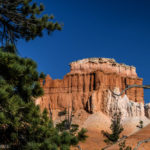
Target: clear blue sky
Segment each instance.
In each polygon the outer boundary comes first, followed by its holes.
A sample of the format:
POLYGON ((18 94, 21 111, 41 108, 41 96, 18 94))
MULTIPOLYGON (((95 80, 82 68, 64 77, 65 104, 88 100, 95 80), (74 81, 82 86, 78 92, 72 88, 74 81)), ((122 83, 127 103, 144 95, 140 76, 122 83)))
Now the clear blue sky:
MULTIPOLYGON (((144 84, 150 84, 150 0, 43 0, 37 0, 37 2, 43 2, 46 8, 45 13, 54 14, 56 20, 64 24, 63 30, 54 32, 50 37, 46 35, 42 38, 38 38, 35 40, 27 43, 23 41, 18 41, 18 48, 21 56, 25 57, 29 57, 33 59, 37 62, 38 66, 38 70, 50 75, 53 79, 58 78, 62 78, 69 70, 68 64, 73 61, 80 59, 91 57, 101 57, 114 58, 117 62, 122 63, 129 65, 134 65, 137 69, 138 76, 144 78, 144 84)), ((150 101, 150 89, 145 92, 145 99, 147 102, 150 101)))

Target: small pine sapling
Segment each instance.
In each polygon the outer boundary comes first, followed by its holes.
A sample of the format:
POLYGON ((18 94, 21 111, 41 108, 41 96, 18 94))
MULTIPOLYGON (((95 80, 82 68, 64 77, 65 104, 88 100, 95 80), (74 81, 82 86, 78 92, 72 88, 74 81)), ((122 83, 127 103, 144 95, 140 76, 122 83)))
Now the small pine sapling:
POLYGON ((141 119, 139 122, 139 125, 136 126, 141 129, 142 127, 143 129, 143 121, 141 119))
POLYGON ((102 132, 103 136, 107 138, 103 141, 107 143, 107 144, 111 144, 117 142, 119 138, 120 133, 123 131, 123 128, 121 124, 121 113, 115 113, 113 117, 112 117, 110 129, 111 129, 111 133, 106 132, 108 131, 103 131, 102 129, 102 132))

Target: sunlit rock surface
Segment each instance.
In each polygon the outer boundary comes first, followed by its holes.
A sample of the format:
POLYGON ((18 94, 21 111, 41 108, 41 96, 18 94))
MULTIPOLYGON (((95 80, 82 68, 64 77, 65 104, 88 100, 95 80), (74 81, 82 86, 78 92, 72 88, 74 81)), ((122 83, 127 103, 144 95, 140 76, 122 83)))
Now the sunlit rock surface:
MULTIPOLYGON (((111 91, 107 89, 106 94, 104 102, 104 111, 108 116, 112 116, 116 113, 121 113, 122 117, 123 120, 130 117, 144 117, 145 115, 144 108, 144 104, 142 103, 135 102, 128 99, 127 95, 122 96, 124 97, 118 96, 113 95, 111 91)), ((117 94, 121 93, 120 92, 118 88, 115 88, 114 91, 117 94)))
POLYGON ((111 91, 118 89, 118 91, 122 91, 128 85, 137 84, 142 86, 143 80, 137 76, 135 67, 129 66, 122 64, 117 63, 114 59, 102 58, 89 58, 73 62, 70 65, 71 71, 66 75, 65 75, 63 79, 57 79, 53 80, 48 74, 44 82, 41 78, 41 85, 44 89, 45 94, 41 97, 36 100, 36 104, 39 104, 42 110, 46 107, 49 111, 49 114, 52 114, 54 119, 57 117, 59 111, 63 110, 66 108, 72 109, 75 112, 79 110, 84 110, 90 113, 95 113, 100 111, 110 116, 114 110, 115 112, 116 106, 123 113, 124 117, 129 116, 138 116, 143 115, 143 102, 144 104, 143 95, 143 88, 132 88, 126 91, 125 95, 122 95, 122 97, 117 97, 112 95, 111 91))
POLYGON ((146 117, 150 119, 150 103, 149 103, 145 105, 145 113, 146 117))

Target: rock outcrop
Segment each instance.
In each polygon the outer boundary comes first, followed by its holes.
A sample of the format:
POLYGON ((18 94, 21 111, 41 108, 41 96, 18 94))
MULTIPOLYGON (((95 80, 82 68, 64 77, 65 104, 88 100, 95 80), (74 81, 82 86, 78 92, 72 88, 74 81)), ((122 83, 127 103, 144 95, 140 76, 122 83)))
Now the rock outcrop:
POLYGON ((131 76, 132 78, 136 77, 135 78, 137 77, 136 70, 136 68, 132 66, 130 66, 123 64, 115 63, 117 62, 113 59, 103 58, 87 58, 89 59, 85 59, 77 61, 70 63, 71 72, 69 74, 81 73, 81 74, 85 72, 87 73, 87 72, 89 73, 95 71, 102 71, 106 73, 115 73, 120 75, 121 76, 131 76))
MULTIPOLYGON (((64 79, 60 80, 59 79, 53 80, 48 74, 44 81, 41 79, 40 81, 45 93, 44 95, 36 100, 36 104, 40 105, 42 109, 47 108, 49 112, 53 114, 53 117, 57 116, 57 112, 62 110, 65 108, 70 108, 75 111, 82 109, 88 112, 93 113, 101 111, 107 114, 111 113, 113 107, 116 107, 110 103, 114 100, 112 94, 111 96, 111 91, 117 88, 121 91, 128 85, 137 84, 142 86, 143 79, 137 76, 135 67, 129 66, 122 64, 116 63, 114 59, 100 58, 88 58, 90 59, 85 59, 73 62, 70 64, 71 72, 64 76, 64 79)), ((143 88, 132 88, 127 90, 122 97, 118 97, 119 101, 117 102, 120 107, 119 109, 123 111, 127 110, 129 111, 124 114, 132 116, 137 115, 143 115, 143 102, 144 104, 143 95, 143 88), (130 99, 133 102, 129 102, 130 99), (134 105, 132 109, 132 105, 134 105), (121 102, 126 101, 123 103, 121 102)))
POLYGON ((150 119, 150 103, 149 103, 145 105, 145 116, 150 119))
MULTIPOLYGON (((127 118, 138 117, 144 117, 145 115, 144 108, 144 104, 142 103, 135 102, 128 99, 127 95, 122 96, 124 97, 113 95, 112 92, 109 90, 106 91, 106 96, 104 98, 104 105, 103 110, 104 108, 103 112, 109 116, 113 116, 116 112, 117 113, 121 112, 122 117, 122 121, 123 120, 127 118)), ((119 94, 120 92, 118 88, 116 88, 115 87, 114 92, 119 94)))

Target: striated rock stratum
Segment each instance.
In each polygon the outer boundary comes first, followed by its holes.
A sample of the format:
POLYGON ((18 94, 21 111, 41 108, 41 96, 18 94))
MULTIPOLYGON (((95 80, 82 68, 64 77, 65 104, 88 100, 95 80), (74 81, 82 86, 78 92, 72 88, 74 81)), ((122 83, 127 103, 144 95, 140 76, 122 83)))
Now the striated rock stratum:
POLYGON ((36 104, 40 105, 41 109, 47 108, 52 115, 53 113, 53 118, 55 118, 58 112, 63 110, 66 108, 70 108, 75 112, 79 110, 84 110, 89 113, 95 113, 100 111, 109 116, 110 116, 116 111, 121 111, 124 113, 124 117, 127 116, 144 116, 144 111, 143 88, 132 88, 128 90, 120 97, 116 97, 112 95, 112 91, 118 92, 123 90, 128 85, 136 84, 141 86, 143 83, 143 79, 138 77, 136 71, 135 67, 117 63, 114 59, 102 58, 90 58, 86 59, 80 60, 70 63, 70 72, 66 75, 65 75, 63 79, 57 79, 53 80, 48 74, 45 80, 40 80, 41 85, 44 89, 45 94, 41 97, 36 100, 36 104))

